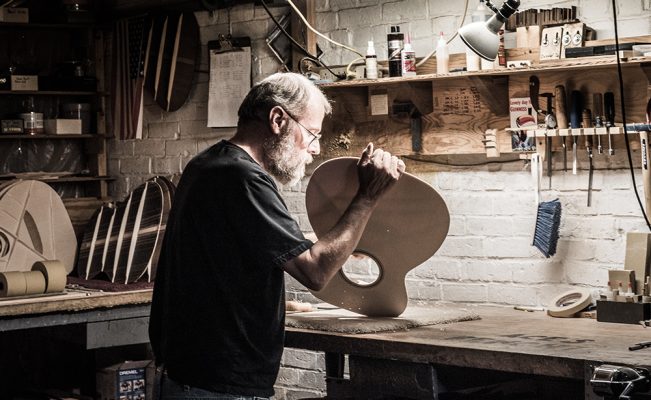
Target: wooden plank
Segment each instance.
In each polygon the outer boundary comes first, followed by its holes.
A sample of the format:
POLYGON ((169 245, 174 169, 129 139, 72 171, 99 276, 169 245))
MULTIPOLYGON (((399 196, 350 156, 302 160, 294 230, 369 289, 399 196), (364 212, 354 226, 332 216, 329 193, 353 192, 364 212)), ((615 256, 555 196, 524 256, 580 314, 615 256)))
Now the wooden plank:
MULTIPOLYGON (((303 45, 309 53, 316 56, 317 52, 317 39, 316 34, 307 28, 304 23, 292 9, 291 12, 291 20, 290 18, 291 33, 292 37, 299 43, 303 45)), ((314 0, 299 0, 294 2, 296 6, 301 12, 310 25, 314 27, 316 20, 316 6, 314 0)), ((299 71, 298 61, 305 56, 304 54, 296 49, 292 45, 292 71, 299 71)))
MULTIPOLYGON (((72 291, 68 290, 66 294, 60 296, 42 297, 31 299, 25 299, 4 301, 0 302, 0 317, 15 316, 24 316, 36 314, 70 312, 75 312, 103 308, 109 308, 127 305, 140 304, 147 304, 151 302, 152 294, 152 289, 125 292, 98 292, 72 291)), ((0 325, 2 321, 0 318, 0 325)))

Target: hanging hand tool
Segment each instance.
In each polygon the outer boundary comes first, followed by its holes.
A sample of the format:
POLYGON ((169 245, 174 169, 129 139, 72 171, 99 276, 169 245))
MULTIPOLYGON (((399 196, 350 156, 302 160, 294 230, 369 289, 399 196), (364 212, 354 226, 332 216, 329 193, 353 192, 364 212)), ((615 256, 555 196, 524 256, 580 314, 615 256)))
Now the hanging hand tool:
POLYGON ((540 84, 537 76, 530 76, 530 96, 532 107, 536 110, 538 114, 544 115, 545 119, 545 129, 546 127, 545 136, 546 153, 547 169, 547 175, 549 178, 549 187, 551 190, 552 174, 552 137, 547 135, 547 129, 555 129, 557 125, 556 118, 552 111, 552 100, 553 94, 549 93, 545 93, 539 94, 540 84), (547 98, 547 111, 544 111, 540 108, 538 96, 543 96, 547 98))
MULTIPOLYGON (((558 127, 560 129, 567 129, 568 126, 565 89, 563 85, 557 85, 555 88, 555 105, 558 127)), ((567 173, 567 151, 566 136, 562 134, 563 162, 563 170, 567 173)))
MULTIPOLYGON (((594 126, 597 128, 602 128, 604 119, 603 114, 603 97, 601 93, 594 93, 593 96, 594 120, 594 126)), ((598 154, 603 154, 603 149, 601 143, 601 135, 597 134, 597 139, 598 145, 597 143, 598 154)))
POLYGON ((612 145, 612 140, 610 132, 610 128, 615 126, 615 107, 614 96, 613 92, 606 92, 604 95, 605 124, 608 129, 609 127, 608 133, 609 155, 611 156, 615 154, 614 148, 612 145))
POLYGON ((649 131, 651 127, 651 99, 648 100, 646 111, 646 124, 626 124, 626 130, 635 130, 639 131, 641 150, 641 158, 642 176, 645 199, 645 211, 648 215, 651 211, 651 172, 649 162, 649 131))
POLYGON ((573 156, 572 168, 572 172, 575 176, 577 173, 578 162, 577 155, 577 135, 575 135, 576 131, 574 129, 579 129, 581 126, 581 119, 583 107, 583 97, 581 92, 576 90, 571 92, 571 102, 570 123, 570 127, 573 129, 572 136, 573 136, 573 146, 572 150, 573 156))
POLYGON ((591 205, 591 199, 593 179, 593 138, 591 134, 588 134, 587 129, 592 127, 592 115, 591 110, 585 109, 582 114, 584 133, 585 140, 585 144, 589 162, 589 178, 588 187, 587 206, 590 207, 591 205))

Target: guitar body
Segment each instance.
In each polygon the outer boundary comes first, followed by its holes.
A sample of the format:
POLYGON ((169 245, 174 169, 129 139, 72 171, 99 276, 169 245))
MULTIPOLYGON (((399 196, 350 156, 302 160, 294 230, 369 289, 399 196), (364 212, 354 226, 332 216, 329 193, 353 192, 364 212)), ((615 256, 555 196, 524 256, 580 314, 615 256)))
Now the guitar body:
MULTIPOLYGON (((405 284, 405 277, 408 272, 428 259, 438 250, 447 235, 450 219, 448 210, 443 199, 429 184, 406 172, 394 187, 382 198, 371 216, 355 251, 368 256, 376 262, 380 270, 378 279, 370 285, 361 285, 352 281, 340 270, 323 290, 313 293, 317 298, 341 308, 372 317, 397 317, 405 310, 408 300, 405 284)), ((344 157, 327 161, 316 168, 309 182, 306 192, 306 202, 308 217, 317 237, 326 233, 337 223, 355 195, 359 186, 357 171, 358 158, 344 157)))
POLYGON ((11 271, 30 271, 34 262, 56 259, 62 262, 68 274, 73 269, 75 258, 77 240, 67 211, 59 195, 48 185, 42 182, 33 180, 15 181, 0 188, 0 272, 11 271))

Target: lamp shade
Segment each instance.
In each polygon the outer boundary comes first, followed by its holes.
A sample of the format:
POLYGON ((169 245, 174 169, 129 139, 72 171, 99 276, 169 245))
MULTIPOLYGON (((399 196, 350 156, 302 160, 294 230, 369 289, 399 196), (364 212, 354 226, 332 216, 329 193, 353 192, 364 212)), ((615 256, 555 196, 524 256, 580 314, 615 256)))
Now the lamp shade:
POLYGON ((466 25, 459 29, 458 33, 465 44, 474 52, 484 59, 490 61, 494 61, 497 55, 499 44, 499 39, 497 35, 493 30, 489 28, 491 26, 488 22, 479 21, 466 25))

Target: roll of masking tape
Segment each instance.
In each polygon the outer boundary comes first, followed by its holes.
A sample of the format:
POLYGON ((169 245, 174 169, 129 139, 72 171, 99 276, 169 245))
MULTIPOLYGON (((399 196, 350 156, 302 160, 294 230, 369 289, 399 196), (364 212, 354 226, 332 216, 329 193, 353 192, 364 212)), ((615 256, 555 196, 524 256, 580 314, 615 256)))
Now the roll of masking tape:
POLYGON ((29 271, 23 272, 26 282, 26 295, 44 294, 46 290, 46 279, 44 274, 40 271, 29 271))
POLYGON ((32 271, 39 271, 43 273, 46 283, 45 293, 50 293, 63 292, 65 288, 67 273, 66 269, 62 262, 58 260, 49 260, 36 262, 32 265, 32 271))
POLYGON ((23 272, 11 271, 7 272, 0 273, 0 297, 8 297, 21 296, 25 295, 26 291, 26 281, 23 272))
POLYGON ((553 299, 547 310, 548 315, 555 317, 572 317, 577 313, 585 308, 592 303, 591 293, 587 290, 583 289, 574 289, 560 295, 553 299))

